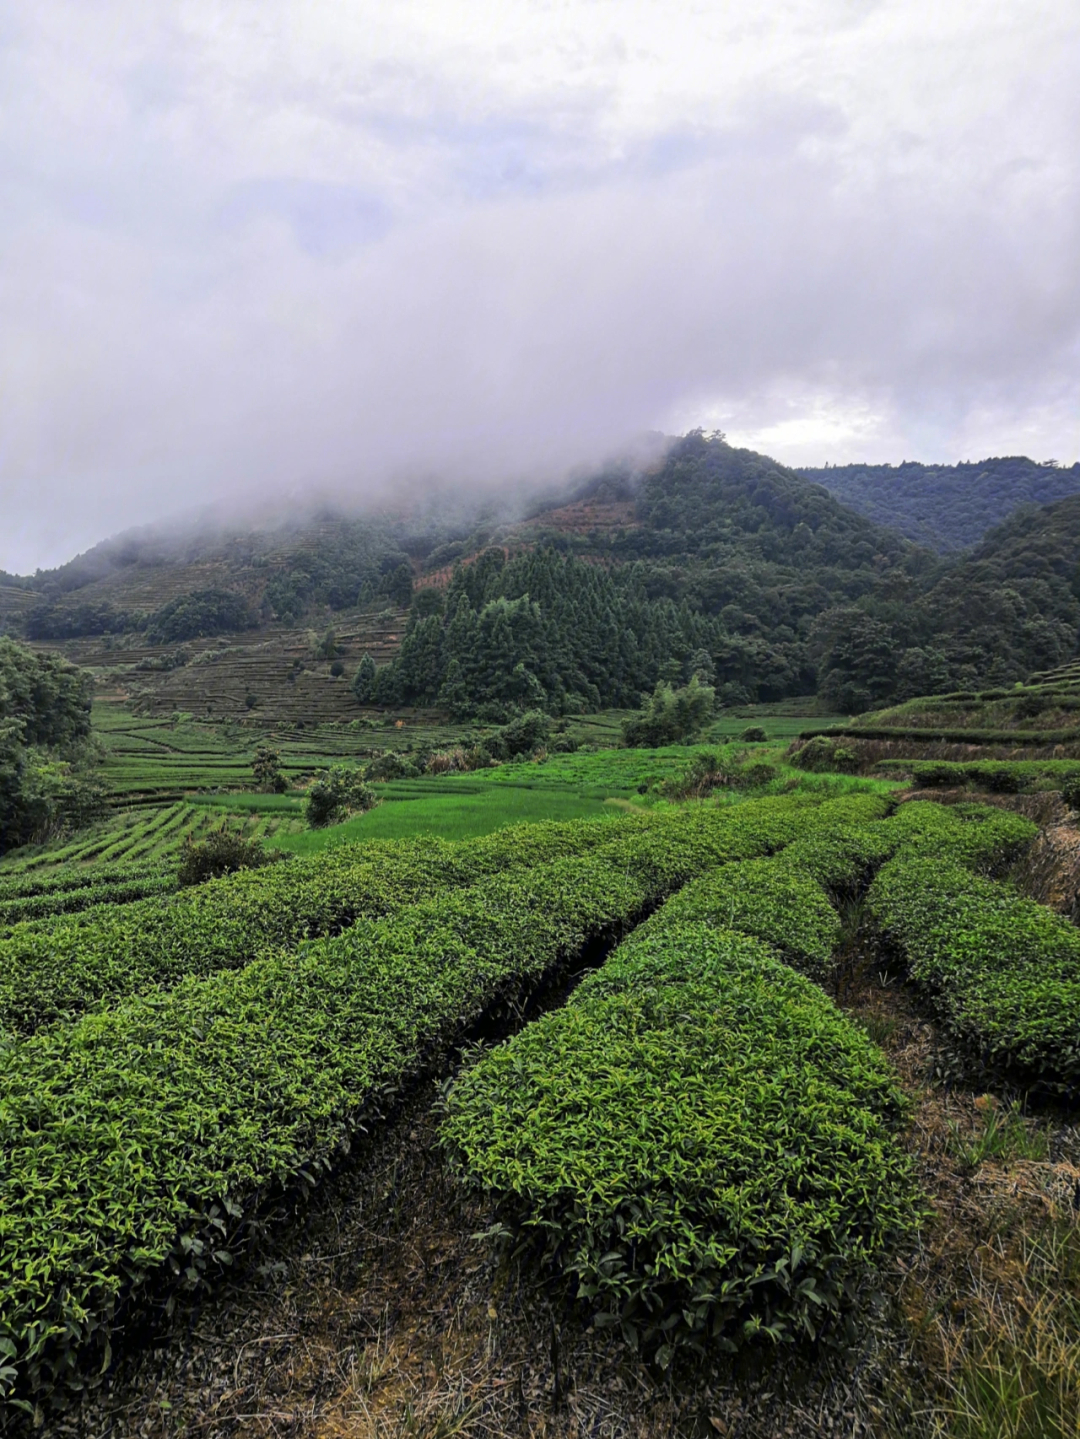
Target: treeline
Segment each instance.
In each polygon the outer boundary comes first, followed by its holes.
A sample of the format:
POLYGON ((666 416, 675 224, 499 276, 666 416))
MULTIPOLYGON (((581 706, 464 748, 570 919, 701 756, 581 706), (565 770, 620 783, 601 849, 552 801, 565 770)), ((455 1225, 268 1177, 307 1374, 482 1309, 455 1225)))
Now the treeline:
POLYGON ((313 608, 343 609, 381 599, 394 604, 408 604, 412 589, 411 548, 427 554, 444 535, 445 530, 422 530, 413 536, 385 523, 335 516, 278 532, 166 543, 156 536, 128 536, 102 545, 62 567, 16 583, 37 592, 41 599, 17 619, 22 634, 29 640, 59 640, 145 630, 149 643, 170 643, 230 632, 271 621, 294 624, 313 608), (112 599, 78 598, 77 590, 125 570, 144 570, 217 559, 225 582, 198 588, 174 597, 152 610, 124 607, 112 599))
MULTIPOLYGON (((75 602, 60 592, 76 573, 96 574, 108 557, 94 552, 51 577, 35 577, 43 602, 24 619, 31 638, 58 639, 135 627, 156 643, 175 643, 272 621, 294 623, 313 610, 382 601, 412 608, 399 657, 379 672, 367 661, 356 679, 361 704, 439 705, 459 717, 636 706, 660 682, 680 686, 696 674, 727 706, 817 693, 830 711, 856 712, 928 692, 1006 685, 1075 657, 1080 623, 1080 495, 1016 512, 972 553, 946 559, 861 515, 793 470, 697 430, 672 443, 663 459, 644 474, 609 469, 569 497, 598 516, 596 529, 567 532, 554 512, 538 508, 525 523, 500 529, 474 509, 391 522, 324 517, 306 529, 233 538, 213 553, 228 564, 229 584, 173 598, 149 615, 124 614, 102 601, 75 602), (449 586, 413 588, 416 569, 433 577, 456 563, 449 586), (622 518, 601 520, 615 500, 622 518)), ((965 525, 1011 497, 1074 484, 1072 473, 1011 459, 987 467, 955 467, 950 514, 965 525), (962 490, 975 509, 959 511, 962 490)), ((155 554, 116 544, 110 563, 150 564, 155 554)))
POLYGON ((1019 506, 1049 504, 1080 492, 1080 463, 1067 467, 1048 461, 1039 464, 1022 455, 947 466, 906 462, 895 466, 858 464, 799 469, 803 477, 823 486, 840 501, 877 524, 892 527, 916 543, 927 545, 939 552, 957 551, 976 545, 990 529, 1004 522, 1019 506))
POLYGON ((658 678, 677 680, 695 666, 708 678, 713 674, 712 652, 721 649, 723 623, 668 598, 651 599, 634 569, 610 570, 547 548, 507 557, 501 549, 488 549, 471 565, 457 567, 446 592, 424 588, 415 596, 399 656, 383 668, 361 667, 357 692, 361 702, 387 706, 440 704, 454 715, 501 719, 514 710, 543 709, 551 713, 637 705, 642 691, 653 687, 658 678))
POLYGON ((102 789, 93 777, 93 753, 88 744, 92 682, 90 676, 54 656, 36 654, 6 637, 0 637, 0 853, 32 840, 39 840, 67 825, 75 827, 96 813, 102 802, 102 789))

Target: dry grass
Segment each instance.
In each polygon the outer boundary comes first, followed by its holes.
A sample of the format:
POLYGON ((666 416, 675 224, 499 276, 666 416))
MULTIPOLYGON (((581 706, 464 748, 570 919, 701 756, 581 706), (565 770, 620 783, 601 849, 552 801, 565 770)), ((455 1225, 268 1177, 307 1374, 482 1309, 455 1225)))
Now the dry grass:
POLYGON ((872 962, 851 964, 843 1001, 891 1055, 917 1103, 909 1138, 932 1209, 916 1250, 896 1265, 893 1290, 898 1326, 898 1361, 882 1434, 933 1439, 1064 1439, 1080 1434, 1080 1133, 1065 1115, 1025 1115, 1018 1095, 993 1096, 934 1085, 936 1034, 901 984, 878 977, 872 962))

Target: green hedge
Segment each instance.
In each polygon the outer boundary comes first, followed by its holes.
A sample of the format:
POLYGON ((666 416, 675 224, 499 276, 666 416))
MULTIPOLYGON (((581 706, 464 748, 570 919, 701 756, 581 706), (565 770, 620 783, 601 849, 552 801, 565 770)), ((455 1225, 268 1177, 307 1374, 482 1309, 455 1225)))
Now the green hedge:
POLYGON ((173 893, 176 888, 176 875, 158 870, 152 873, 107 881, 94 881, 53 891, 17 896, 0 901, 0 927, 7 929, 24 922, 45 920, 82 912, 90 908, 110 904, 126 904, 147 898, 173 893))
POLYGON ((909 855, 928 854, 984 873, 993 873, 1013 861, 1038 833, 1037 826, 1025 818, 1010 811, 977 804, 942 805, 929 801, 916 801, 901 805, 888 822, 888 830, 896 848, 909 855))
POLYGON ((107 885, 159 878, 166 872, 159 861, 138 861, 125 864, 101 864, 82 867, 37 870, 29 869, 0 876, 0 905, 19 899, 57 895, 91 885, 107 885))
POLYGON ((168 899, 131 903, 51 926, 16 931, 0 943, 0 1029, 26 1035, 47 1024, 152 988, 174 984, 185 977, 243 966, 268 949, 292 948, 308 938, 338 931, 363 918, 377 917, 443 887, 468 884, 505 868, 539 863, 563 854, 581 852, 610 839, 616 827, 633 831, 650 821, 629 816, 618 819, 516 826, 456 844, 431 837, 338 847, 319 855, 262 870, 240 872, 187 890, 168 899))
POLYGON ((782 958, 820 980, 828 975, 841 928, 839 916, 816 879, 780 862, 782 855, 769 859, 755 859, 725 866, 706 880, 698 881, 667 902, 642 930, 662 930, 673 926, 681 928, 688 924, 717 926, 767 940, 782 958))
MULTIPOLYGON (((1025 761, 983 761, 968 762, 918 761, 910 765, 915 783, 931 787, 970 784, 976 784, 993 792, 1010 793, 1029 792, 1041 787, 1067 790, 1070 796, 1080 793, 1080 762, 1063 760, 1025 761)), ((907 767, 905 761, 890 762, 907 767)))
POLYGON ((1080 933, 1070 922, 1007 886, 979 876, 945 856, 903 855, 883 867, 868 893, 869 911, 885 936, 905 958, 912 978, 930 994, 948 1035, 974 1066, 1075 1098, 1080 1089, 1080 933))
MULTIPOLYGON (((729 897, 709 877, 676 897, 577 989, 566 1007, 543 1017, 463 1073, 449 1093, 442 1137, 460 1179, 496 1203, 496 1235, 514 1239, 564 1275, 599 1326, 614 1326, 663 1367, 681 1349, 734 1348, 748 1339, 814 1337, 843 1309, 863 1266, 917 1223, 919 1212, 910 1167, 890 1133, 903 1108, 900 1090, 881 1054, 814 984, 788 967, 760 940, 703 921, 715 896, 714 924, 724 924, 729 897)), ((774 929, 779 944, 790 943, 787 919, 774 929)), ((752 915, 753 925, 764 933, 763 914, 752 915)))
MULTIPOLYGON (((10 1355, 9 1382, 42 1395, 58 1384, 76 1383, 86 1359, 98 1363, 120 1298, 151 1276, 169 1272, 191 1281, 227 1262, 235 1239, 269 1196, 300 1179, 316 1179, 416 1073, 433 1068, 481 1015, 528 998, 541 976, 623 930, 686 878, 721 863, 780 847, 804 829, 859 812, 858 804, 798 796, 723 807, 697 806, 641 828, 615 826, 591 852, 489 878, 299 948, 133 998, 118 1008, 47 1029, 0 1052, 0 1351, 10 1355)), ((545 848, 525 830, 522 847, 545 848)))
POLYGON ((972 728, 865 725, 861 726, 833 726, 809 729, 800 732, 799 738, 805 741, 821 735, 829 738, 913 741, 921 743, 953 743, 1010 745, 1018 747, 1061 744, 1080 741, 1080 732, 1077 728, 1051 731, 1030 731, 1015 729, 976 729, 972 728))

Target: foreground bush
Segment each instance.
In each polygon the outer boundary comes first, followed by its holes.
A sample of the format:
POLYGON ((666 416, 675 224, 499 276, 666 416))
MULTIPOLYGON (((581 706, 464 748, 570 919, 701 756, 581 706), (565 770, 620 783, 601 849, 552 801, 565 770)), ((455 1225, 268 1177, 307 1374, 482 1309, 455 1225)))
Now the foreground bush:
POLYGON ((98 1366, 118 1304, 130 1290, 165 1272, 190 1283, 230 1262, 234 1241, 267 1200, 293 1182, 317 1179, 418 1073, 432 1070, 479 1017, 502 1005, 514 1011, 542 979, 598 943, 617 936, 679 883, 722 862, 781 846, 830 808, 798 798, 717 809, 698 807, 656 825, 618 827, 590 852, 493 877, 286 953, 268 955, 246 966, 137 996, 120 1007, 42 1031, 0 1052, 0 1144, 5 1162, 0 1174, 0 1345, 21 1393, 45 1394, 57 1384, 78 1384, 88 1359, 98 1366))
MULTIPOLYGON (((917 1223, 918 1211, 910 1169, 890 1131, 902 1108, 899 1088, 879 1052, 812 982, 782 964, 769 944, 723 927, 731 894, 711 876, 678 895, 575 992, 566 1008, 545 1016, 467 1070, 450 1091, 443 1135, 455 1169, 467 1185, 495 1202, 500 1229, 565 1277, 598 1326, 617 1326, 629 1343, 666 1368, 679 1350, 731 1349, 762 1335, 775 1341, 817 1337, 840 1315, 864 1266, 917 1223)), ((791 913, 774 930, 782 945, 789 941, 791 913)), ((767 932, 766 908, 752 915, 755 928, 767 932)))
POLYGON ((882 868, 868 894, 869 911, 884 935, 904 957, 912 978, 930 995, 948 1036, 978 1069, 1014 1078, 1048 1091, 1073 1097, 1080 1091, 1080 933, 1069 921, 1000 883, 982 877, 946 858, 903 854, 882 868))

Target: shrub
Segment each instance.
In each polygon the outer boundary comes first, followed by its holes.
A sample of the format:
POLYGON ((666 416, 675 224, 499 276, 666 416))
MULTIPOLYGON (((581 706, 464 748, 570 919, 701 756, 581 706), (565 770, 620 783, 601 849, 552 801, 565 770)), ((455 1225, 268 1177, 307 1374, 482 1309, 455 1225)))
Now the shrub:
POLYGON ((407 778, 416 778, 420 772, 417 766, 396 751, 386 751, 385 753, 372 759, 364 771, 365 778, 370 782, 384 782, 407 778))
MULTIPOLYGON (((496 1230, 563 1275, 598 1327, 614 1328, 664 1368, 680 1350, 734 1349, 749 1339, 816 1338, 841 1311, 860 1272, 892 1242, 914 1228, 920 1215, 909 1165, 889 1131, 903 1108, 899 1089, 879 1051, 814 985, 782 964, 760 940, 675 914, 664 924, 661 911, 558 1009, 466 1069, 449 1093, 443 1139, 458 1176, 496 1204, 496 1230)), ((672 903, 686 915, 709 905, 695 885, 672 903)), ((722 925, 725 894, 714 917, 722 925)))
POLYGON ((768 784, 778 776, 779 770, 774 766, 764 762, 757 762, 742 767, 736 772, 735 781, 741 788, 759 788, 768 784))
POLYGON ((639 715, 624 721, 622 728, 622 742, 625 746, 653 748, 690 739, 702 729, 713 713, 715 694, 712 688, 702 684, 695 675, 686 687, 676 690, 662 681, 658 683, 646 706, 639 715))
POLYGON ((977 1070, 1006 1076, 1073 1098, 1080 1092, 1080 934, 1069 921, 1002 884, 979 876, 940 853, 931 855, 903 853, 881 869, 868 894, 868 908, 883 934, 904 957, 912 977, 931 997, 948 1036, 977 1070))
POLYGON ((309 789, 305 809, 306 820, 313 829, 337 822, 353 813, 365 813, 380 802, 377 794, 365 781, 361 772, 341 766, 334 766, 321 778, 315 781, 309 789))
POLYGON ((241 834, 222 826, 205 840, 197 842, 187 835, 182 846, 180 867, 177 876, 177 887, 184 888, 242 870, 259 868, 282 857, 267 852, 257 840, 245 840, 241 834))
POLYGON ((740 741, 747 743, 762 743, 767 741, 768 737, 766 731, 761 726, 750 726, 743 730, 739 737, 740 741))
MULTIPOLYGON (((699 751, 694 756, 688 768, 680 774, 664 782, 661 786, 661 791, 665 796, 676 799, 703 798, 718 788, 728 785, 732 778, 723 768, 720 755, 713 751, 699 751)), ((638 792, 645 792, 646 786, 638 792)))
POLYGON ((492 757, 502 760, 510 760, 520 756, 527 757, 540 748, 546 746, 551 734, 552 722, 551 717, 538 710, 529 710, 508 723, 485 740, 485 746, 492 757))
POLYGON ((812 737, 791 754, 791 765, 808 772, 821 773, 855 773, 858 768, 858 757, 855 752, 835 739, 820 735, 812 737))

